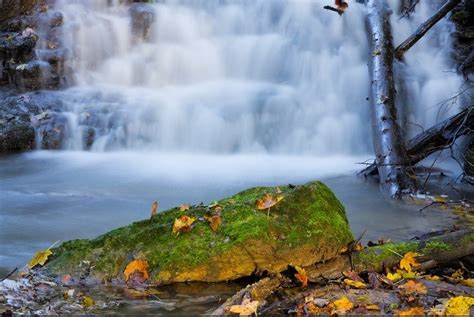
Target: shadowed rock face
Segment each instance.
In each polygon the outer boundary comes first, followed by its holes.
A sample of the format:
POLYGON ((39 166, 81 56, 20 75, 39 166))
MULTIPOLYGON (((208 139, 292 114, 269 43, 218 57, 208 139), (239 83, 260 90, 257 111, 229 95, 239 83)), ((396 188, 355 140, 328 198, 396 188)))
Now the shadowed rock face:
POLYGON ((26 14, 33 9, 34 6, 41 1, 35 0, 0 0, 0 23, 8 19, 15 17, 19 15, 26 14))
POLYGON ((283 186, 279 188, 262 187, 252 188, 220 201, 214 206, 194 206, 186 212, 176 208, 160 213, 150 220, 144 220, 112 231, 92 240, 72 240, 53 250, 53 257, 45 268, 46 272, 53 275, 70 274, 74 276, 89 275, 94 278, 109 280, 114 279, 123 280, 123 272, 127 264, 134 259, 147 260, 149 264, 150 282, 164 284, 189 281, 217 282, 231 280, 261 272, 277 273, 285 270, 288 265, 306 266, 335 257, 353 238, 343 207, 328 187, 319 181, 300 186, 283 186), (186 214, 197 219, 191 231, 176 235, 171 231, 175 219, 186 214), (267 216, 267 210, 257 210, 255 202, 266 193, 282 195, 284 199, 271 208, 267 216), (211 229, 204 217, 216 211, 218 207, 223 222, 216 232, 211 229), (90 267, 84 272, 84 261, 90 261, 90 267))
POLYGON ((0 152, 9 152, 31 150, 35 148, 39 145, 43 148, 56 149, 61 147, 66 124, 64 116, 60 115, 61 107, 61 103, 56 99, 43 93, 36 94, 26 94, 18 96, 1 96, 0 105, 0 152))

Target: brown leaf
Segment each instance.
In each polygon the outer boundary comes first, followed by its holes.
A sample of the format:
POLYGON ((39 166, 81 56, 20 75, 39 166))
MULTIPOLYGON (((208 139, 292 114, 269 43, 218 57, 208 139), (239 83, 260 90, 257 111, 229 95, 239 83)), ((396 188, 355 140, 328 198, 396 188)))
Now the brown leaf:
POLYGON ((426 288, 422 283, 418 283, 413 280, 410 280, 406 283, 398 287, 403 290, 404 290, 404 293, 408 295, 413 294, 425 294, 427 293, 427 289, 426 288))
POLYGON ((211 229, 215 232, 217 231, 222 223, 222 219, 221 216, 217 215, 213 215, 215 216, 205 217, 205 218, 208 222, 211 229))
POLYGON ((151 218, 155 217, 157 213, 158 206, 158 202, 156 201, 154 201, 151 208, 151 218))
POLYGON ((260 210, 263 210, 268 209, 274 206, 283 199, 283 196, 279 195, 275 197, 269 194, 265 194, 262 198, 256 201, 256 208, 260 210))
POLYGON ((404 310, 399 310, 397 313, 398 316, 424 316, 424 308, 422 307, 414 307, 404 310))
POLYGON ((364 283, 364 280, 360 277, 358 273, 353 271, 344 271, 343 274, 346 277, 351 280, 364 283))

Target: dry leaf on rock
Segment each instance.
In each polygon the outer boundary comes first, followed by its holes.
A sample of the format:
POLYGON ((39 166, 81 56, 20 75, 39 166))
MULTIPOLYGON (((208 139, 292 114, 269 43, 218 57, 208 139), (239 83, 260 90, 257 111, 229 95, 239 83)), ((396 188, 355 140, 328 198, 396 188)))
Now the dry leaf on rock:
POLYGON ((364 282, 356 281, 349 279, 344 279, 344 283, 355 288, 362 289, 362 288, 366 288, 367 285, 364 282))
POLYGON ((49 248, 46 250, 42 250, 38 251, 28 263, 28 267, 31 269, 36 266, 38 265, 43 266, 46 262, 47 261, 49 256, 53 254, 52 253, 49 248))
POLYGON ((195 218, 189 216, 183 215, 175 220, 172 230, 173 233, 178 234, 181 232, 188 232, 192 229, 191 225, 195 222, 195 218))
POLYGON ((274 206, 283 199, 283 195, 279 195, 275 197, 269 194, 265 194, 262 198, 256 201, 256 208, 260 210, 263 210, 268 209, 274 206))
POLYGON ((424 308, 422 307, 414 307, 409 309, 403 310, 399 310, 397 313, 398 316, 417 316, 421 315, 424 316, 424 308))
POLYGON ((126 282, 127 282, 133 278, 139 279, 140 281, 138 282, 143 282, 147 280, 149 277, 148 269, 149 265, 147 261, 145 260, 132 260, 126 267, 124 271, 124 277, 126 282))
POLYGON ((296 266, 294 267, 297 272, 294 275, 298 280, 299 281, 302 283, 302 287, 307 287, 308 285, 308 280, 309 280, 306 272, 305 269, 302 268, 298 266, 296 266))
POLYGON ((470 311, 470 307, 474 305, 474 297, 464 296, 458 296, 449 299, 445 306, 446 310, 446 313, 448 316, 453 315, 460 315, 469 316, 470 311))
POLYGON ((186 211, 190 209, 190 205, 186 204, 181 204, 180 207, 180 211, 186 211))
POLYGON ((404 255, 404 256, 400 261, 400 268, 408 272, 412 272, 412 268, 419 266, 419 265, 415 257, 421 255, 415 252, 409 252, 404 255))
POLYGON ((215 232, 217 231, 222 223, 222 219, 221 216, 217 215, 213 215, 215 216, 205 217, 205 218, 208 222, 211 229, 215 232))
POLYGON ((154 201, 151 208, 151 217, 152 219, 155 215, 156 217, 158 206, 158 202, 156 201, 154 201))
POLYGON ((410 294, 425 294, 427 293, 427 289, 426 288, 422 283, 418 283, 412 280, 410 280, 406 283, 398 287, 403 290, 405 294, 409 295, 410 294))
POLYGON ((258 301, 251 301, 249 298, 244 299, 240 305, 233 305, 225 309, 232 313, 237 313, 241 316, 248 316, 254 314, 255 314, 256 316, 259 303, 258 301))
POLYGON ((354 304, 346 297, 344 296, 339 299, 333 302, 332 304, 334 308, 333 311, 333 313, 340 314, 344 314, 354 308, 354 304))

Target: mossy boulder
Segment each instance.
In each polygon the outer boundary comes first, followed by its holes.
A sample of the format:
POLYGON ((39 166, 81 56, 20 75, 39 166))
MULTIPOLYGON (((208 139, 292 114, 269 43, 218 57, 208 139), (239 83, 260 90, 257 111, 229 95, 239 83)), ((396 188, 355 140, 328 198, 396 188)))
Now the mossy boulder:
POLYGON ((49 273, 78 275, 81 269, 81 261, 89 261, 91 268, 90 274, 95 277, 107 280, 116 278, 123 279, 123 272, 127 264, 134 259, 143 259, 148 261, 151 282, 162 284, 177 282, 192 281, 214 282, 231 280, 261 272, 277 273, 285 270, 290 265, 306 266, 335 257, 353 238, 343 206, 327 186, 320 182, 313 182, 301 186, 267 187, 258 187, 246 190, 209 206, 197 205, 185 211, 175 208, 160 213, 150 220, 144 220, 112 231, 92 240, 75 240, 63 243, 60 247, 53 250, 53 256, 44 269, 49 273), (197 219, 191 231, 176 235, 171 232, 175 219, 185 214, 197 219), (266 193, 285 197, 281 201, 271 208, 268 215, 266 210, 257 210, 256 201, 266 193), (220 212, 223 223, 215 233, 204 218, 217 207, 220 212))

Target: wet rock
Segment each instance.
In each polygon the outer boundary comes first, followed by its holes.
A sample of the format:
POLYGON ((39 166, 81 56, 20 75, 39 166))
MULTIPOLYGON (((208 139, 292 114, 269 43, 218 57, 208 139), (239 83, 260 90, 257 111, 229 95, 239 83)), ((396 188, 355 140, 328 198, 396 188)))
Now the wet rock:
POLYGON ((36 44, 37 38, 35 34, 27 34, 23 35, 22 33, 0 33, 0 60, 3 60, 3 64, 4 68, 7 64, 15 64, 27 61, 32 59, 34 55, 33 50, 36 44))
POLYGON ((464 163, 465 179, 467 182, 474 185, 474 139, 472 138, 471 137, 471 141, 466 150, 464 154, 464 163))
POLYGON ((60 113, 61 105, 58 101, 43 94, 25 94, 18 96, 9 96, 3 97, 0 101, 0 153, 30 150, 35 148, 39 145, 46 149, 60 148, 64 136, 61 132, 65 123, 64 119, 60 113))
POLYGON ((154 8, 148 4, 144 3, 134 3, 129 7, 129 12, 131 19, 131 24, 132 32, 137 39, 146 40, 150 38, 151 31, 151 27, 154 21, 155 17, 154 8))
POLYGON ((246 190, 210 206, 195 206, 185 212, 176 207, 159 214, 151 220, 145 220, 112 231, 92 240, 75 240, 67 242, 53 251, 54 255, 46 267, 46 273, 51 274, 78 276, 82 274, 81 263, 87 261, 90 265, 90 277, 98 279, 114 279, 123 280, 123 272, 127 264, 134 258, 145 259, 149 262, 150 282, 165 284, 177 282, 194 281, 214 282, 232 280, 261 272, 280 272, 286 269, 288 265, 306 266, 335 257, 346 244, 353 239, 343 207, 328 187, 319 181, 292 188, 288 186, 278 188, 259 187, 246 190), (215 233, 207 222, 196 220, 191 231, 177 235, 172 232, 172 227, 176 218, 186 215, 199 219, 217 211, 221 214, 222 224, 215 233), (256 210, 255 202, 266 193, 280 193, 285 198, 269 210, 256 210))

